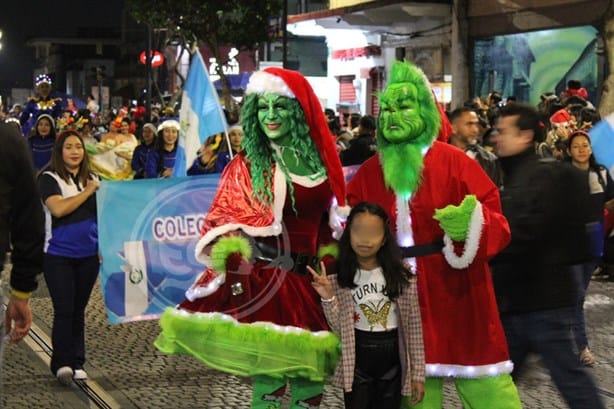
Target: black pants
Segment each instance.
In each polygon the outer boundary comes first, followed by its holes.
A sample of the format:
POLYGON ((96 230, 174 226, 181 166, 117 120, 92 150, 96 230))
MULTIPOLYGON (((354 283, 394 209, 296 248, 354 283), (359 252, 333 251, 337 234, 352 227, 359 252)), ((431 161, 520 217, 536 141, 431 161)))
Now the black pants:
POLYGON ((400 362, 397 329, 385 332, 368 332, 355 330, 356 348, 356 362, 352 392, 344 394, 345 409, 399 409, 401 404, 401 375, 402 370, 400 362))

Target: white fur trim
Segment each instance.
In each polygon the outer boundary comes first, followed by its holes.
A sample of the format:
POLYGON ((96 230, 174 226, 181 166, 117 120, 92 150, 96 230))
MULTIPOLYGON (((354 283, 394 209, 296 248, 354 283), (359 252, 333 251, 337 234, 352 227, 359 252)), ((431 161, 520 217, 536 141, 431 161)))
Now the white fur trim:
POLYGON ((514 364, 509 360, 492 364, 471 366, 471 365, 434 364, 426 364, 426 377, 442 377, 465 378, 477 378, 491 376, 495 376, 503 374, 508 374, 512 372, 514 364))
POLYGON ((166 120, 159 125, 157 130, 158 132, 164 129, 169 128, 175 129, 180 132, 181 127, 178 121, 176 120, 166 120))
POLYGON ((454 250, 453 240, 446 234, 444 236, 444 247, 442 251, 445 258, 451 267, 458 269, 465 269, 472 263, 477 253, 482 233, 482 227, 484 222, 483 209, 481 203, 478 201, 472 213, 469 225, 469 230, 465 242, 463 252, 461 256, 457 256, 454 250))
POLYGON ((329 211, 329 226, 332 231, 332 235, 335 240, 339 240, 342 234, 344 229, 344 225, 351 210, 351 207, 347 205, 343 206, 339 206, 337 202, 336 198, 333 198, 333 202, 329 211))
POLYGON ((201 286, 197 287, 192 287, 186 290, 185 294, 187 299, 192 302, 197 299, 205 297, 215 292, 225 281, 226 274, 220 274, 204 287, 201 286))
POLYGON ((285 177, 280 168, 276 166, 274 176, 274 195, 273 208, 274 222, 268 226, 256 227, 248 225, 236 223, 227 224, 216 227, 210 230, 203 236, 199 240, 195 249, 195 258, 209 267, 211 265, 209 257, 203 254, 204 248, 214 239, 224 234, 237 230, 241 230, 250 236, 264 237, 271 236, 276 236, 282 233, 282 214, 287 191, 287 187, 285 177))
POLYGON ((270 93, 295 99, 296 98, 293 92, 281 77, 275 75, 264 71, 257 71, 251 75, 245 93, 247 95, 254 93, 261 94, 270 93))

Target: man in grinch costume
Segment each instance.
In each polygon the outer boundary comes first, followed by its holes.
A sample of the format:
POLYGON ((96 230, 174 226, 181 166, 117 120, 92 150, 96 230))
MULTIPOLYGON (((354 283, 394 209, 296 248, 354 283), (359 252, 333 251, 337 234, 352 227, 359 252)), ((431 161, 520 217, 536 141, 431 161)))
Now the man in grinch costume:
POLYGON ((509 225, 502 214, 498 190, 476 162, 454 147, 436 140, 444 117, 440 114, 425 76, 417 67, 405 62, 393 62, 387 86, 380 96, 380 111, 378 129, 378 154, 364 163, 348 186, 348 199, 351 205, 364 200, 373 201, 385 208, 394 222, 398 242, 418 278, 418 291, 422 317, 426 364, 425 399, 414 408, 442 409, 443 380, 448 377, 453 379, 464 407, 468 409, 514 409, 522 407, 510 374, 513 366, 509 359, 507 344, 499 317, 487 261, 508 244, 510 237, 509 225))
POLYGON ((253 377, 252 408, 279 408, 289 380, 291 387, 291 408, 319 408, 325 376, 332 373, 339 355, 338 338, 330 331, 306 266, 316 267, 321 259, 331 257, 332 230, 328 227, 330 210, 333 199, 343 204, 345 200, 345 183, 339 159, 320 104, 307 80, 299 72, 271 67, 253 74, 247 87, 241 120, 245 133, 242 150, 225 168, 215 197, 205 219, 201 237, 196 248, 196 256, 208 267, 186 293, 187 299, 176 308, 169 308, 161 318, 162 332, 155 344, 162 352, 192 354, 211 367, 228 373, 253 377))

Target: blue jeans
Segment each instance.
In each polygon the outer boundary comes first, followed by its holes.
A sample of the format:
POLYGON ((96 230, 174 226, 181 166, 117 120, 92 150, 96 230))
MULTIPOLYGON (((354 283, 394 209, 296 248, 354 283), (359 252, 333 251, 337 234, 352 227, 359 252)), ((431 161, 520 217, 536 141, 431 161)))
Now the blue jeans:
POLYGON ((53 303, 54 313, 52 332, 52 343, 53 351, 50 368, 54 376, 60 367, 68 366, 74 369, 82 369, 85 361, 85 346, 84 321, 85 309, 98 275, 99 261, 97 255, 83 258, 70 258, 45 254, 43 271, 46 283, 53 303))
POLYGON ((597 264, 597 260, 578 265, 573 266, 573 276, 576 284, 577 292, 576 318, 574 323, 573 330, 574 338, 578 353, 588 346, 588 341, 586 333, 584 307, 584 303, 587 290, 591 280, 592 274, 597 264))
POLYGON ((514 370, 512 375, 515 379, 521 371, 527 355, 532 352, 540 355, 554 382, 563 398, 571 409, 606 409, 600 399, 593 379, 586 368, 582 366, 576 354, 572 331, 576 311, 575 307, 560 308, 526 313, 511 313, 501 314, 501 319, 507 339, 511 359, 514 364, 514 370))

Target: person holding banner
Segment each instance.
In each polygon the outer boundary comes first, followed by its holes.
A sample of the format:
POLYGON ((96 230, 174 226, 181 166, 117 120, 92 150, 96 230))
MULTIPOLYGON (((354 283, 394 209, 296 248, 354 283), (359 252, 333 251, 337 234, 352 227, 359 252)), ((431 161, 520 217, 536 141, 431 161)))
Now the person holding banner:
POLYGON ((158 128, 158 135, 154 144, 154 148, 148 153, 145 165, 145 178, 159 178, 157 177, 167 178, 173 176, 176 162, 178 157, 183 157, 183 148, 178 145, 178 139, 180 128, 179 122, 175 120, 165 120, 158 128))
POLYGON ((162 332, 155 344, 162 352, 192 354, 209 366, 228 373, 253 377, 252 408, 279 408, 289 380, 291 385, 291 408, 320 406, 324 378, 334 370, 339 354, 339 340, 330 330, 323 313, 319 297, 312 286, 307 266, 317 268, 320 260, 329 261, 327 268, 331 272, 335 246, 327 222, 329 209, 334 215, 347 215, 347 208, 330 204, 345 204, 345 184, 341 165, 319 101, 306 79, 298 72, 275 67, 271 67, 253 74, 247 87, 245 104, 242 109, 242 122, 245 133, 242 151, 228 164, 221 177, 217 193, 205 218, 202 235, 196 247, 196 256, 207 268, 186 293, 187 299, 176 308, 168 308, 161 317, 162 332))
POLYGON ((98 275, 99 262, 98 249, 97 213, 95 195, 99 185, 98 176, 91 172, 83 141, 76 130, 68 130, 59 135, 53 150, 51 164, 39 178, 39 188, 41 197, 51 221, 46 243, 43 270, 46 283, 53 303, 54 313, 52 332, 52 343, 53 351, 50 368, 61 384, 67 385, 73 380, 87 380, 87 374, 83 368, 85 361, 85 339, 84 330, 85 310, 98 275))

